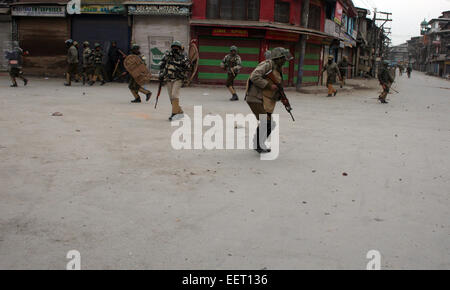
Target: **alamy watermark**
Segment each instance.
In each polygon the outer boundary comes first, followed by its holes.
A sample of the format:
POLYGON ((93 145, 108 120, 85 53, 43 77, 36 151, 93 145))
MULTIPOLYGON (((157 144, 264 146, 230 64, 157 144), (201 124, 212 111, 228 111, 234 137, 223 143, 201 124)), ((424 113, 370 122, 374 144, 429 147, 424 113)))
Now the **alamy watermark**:
MULTIPOLYGON (((181 120, 172 121, 172 127, 179 127, 172 133, 171 144, 175 150, 242 150, 257 149, 257 144, 256 133, 258 126, 258 121, 252 113, 245 116, 242 114, 226 114, 225 120, 219 115, 209 115, 203 116, 202 106, 195 106, 193 120, 187 115, 181 120), (246 136, 248 131, 248 139, 246 136), (207 128, 205 132, 202 131, 207 128)), ((271 114, 271 133, 268 138, 268 128, 267 115, 260 115, 259 130, 259 144, 262 149, 270 149, 271 151, 265 154, 260 154, 260 159, 266 161, 278 159, 279 153, 279 114, 271 114)))

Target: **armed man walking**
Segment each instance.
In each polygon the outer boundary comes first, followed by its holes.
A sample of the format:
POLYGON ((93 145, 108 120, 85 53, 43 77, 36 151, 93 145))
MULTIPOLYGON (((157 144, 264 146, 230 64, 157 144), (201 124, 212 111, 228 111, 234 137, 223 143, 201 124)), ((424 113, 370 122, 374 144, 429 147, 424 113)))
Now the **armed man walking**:
POLYGON ((11 87, 18 87, 18 86, 16 79, 17 78, 23 79, 23 83, 25 87, 28 83, 28 81, 23 75, 22 67, 23 63, 23 56, 28 54, 28 52, 24 52, 20 47, 16 47, 12 52, 7 53, 8 64, 8 68, 9 74, 11 81, 12 82, 11 87))
POLYGON ((229 90, 233 97, 229 100, 232 101, 237 101, 240 99, 239 98, 234 88, 234 81, 236 78, 242 67, 241 64, 242 62, 240 56, 236 53, 238 53, 238 48, 235 46, 231 46, 230 50, 230 54, 226 55, 221 64, 221 68, 225 69, 227 72, 227 77, 226 86, 229 90))
POLYGON ((63 84, 66 86, 71 86, 71 82, 73 78, 75 80, 77 81, 79 80, 78 71, 79 55, 78 57, 78 43, 70 39, 65 42, 67 49, 68 47, 67 58, 68 68, 66 74, 66 82, 63 84))
POLYGON ((93 59, 92 51, 90 47, 90 43, 86 40, 83 44, 82 62, 83 69, 82 74, 83 72, 83 85, 84 85, 92 80, 93 72, 93 59))
MULTIPOLYGON (((266 60, 260 63, 251 74, 247 84, 246 101, 259 122, 260 120, 260 115, 267 115, 267 138, 269 137, 275 125, 272 121, 271 116, 273 114, 276 104, 276 102, 281 100, 280 89, 283 78, 282 69, 286 61, 291 61, 293 58, 291 54, 288 50, 278 46, 277 48, 273 49, 268 60, 266 60)), ((260 142, 260 124, 254 137, 255 150, 260 154, 272 152, 270 149, 263 149, 260 143, 264 143, 267 139, 262 140, 260 142)))
MULTIPOLYGON (((146 101, 148 102, 150 99, 152 94, 151 91, 147 90, 138 84, 134 78, 130 75, 129 86, 128 86, 131 92, 135 99, 130 102, 133 103, 141 103, 141 99, 139 93, 142 93, 146 95, 146 101)), ((136 44, 133 44, 131 48, 131 54, 139 56, 143 63, 146 64, 145 57, 145 56, 141 54, 140 50, 140 46, 136 44)))
POLYGON ((186 79, 187 75, 187 71, 190 70, 191 66, 189 59, 182 53, 182 44, 178 41, 174 41, 171 46, 171 51, 167 51, 164 56, 161 62, 159 79, 161 83, 166 83, 169 97, 172 105, 172 113, 169 119, 170 121, 182 119, 184 117, 184 113, 180 105, 180 91, 183 84, 186 79))
POLYGON ((386 100, 388 94, 389 94, 392 83, 393 85, 394 79, 389 69, 389 62, 387 61, 383 61, 382 67, 379 72, 378 75, 378 79, 383 89, 383 93, 379 96, 379 100, 382 104, 386 104, 388 103, 386 100))
POLYGON ((328 97, 336 96, 337 95, 337 91, 333 86, 334 82, 335 84, 338 76, 340 80, 341 78, 341 74, 337 65, 334 61, 334 57, 330 55, 328 58, 328 62, 327 63, 323 68, 322 72, 320 73, 323 74, 326 70, 327 74, 327 81, 328 93, 328 97))
POLYGON ((94 73, 93 77, 89 84, 91 86, 98 80, 96 79, 100 80, 102 87, 105 83, 104 78, 105 73, 103 65, 103 51, 101 46, 98 42, 94 44, 95 49, 93 53, 94 73))

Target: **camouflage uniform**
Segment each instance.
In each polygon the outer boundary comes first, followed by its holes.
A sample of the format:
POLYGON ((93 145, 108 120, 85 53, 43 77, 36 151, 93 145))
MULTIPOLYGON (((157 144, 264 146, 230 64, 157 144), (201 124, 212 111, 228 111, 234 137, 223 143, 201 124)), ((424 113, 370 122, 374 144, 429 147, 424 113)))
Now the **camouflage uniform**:
POLYGON ((181 51, 182 47, 181 43, 176 41, 171 46, 172 50, 166 52, 161 62, 160 69, 160 81, 167 83, 168 94, 172 105, 172 114, 169 120, 172 120, 174 116, 178 115, 182 116, 184 112, 183 111, 179 104, 180 90, 183 84, 187 77, 187 72, 191 69, 191 65, 189 59, 181 51))
POLYGON ((329 56, 329 62, 323 67, 322 74, 326 71, 327 73, 327 81, 328 93, 328 97, 330 97, 334 94, 335 97, 337 93, 337 91, 338 90, 334 89, 333 84, 337 82, 337 77, 341 78, 341 75, 339 69, 337 65, 333 60, 334 58, 331 56, 329 56))
MULTIPOLYGON (((131 102, 134 103, 141 103, 141 99, 139 95, 139 91, 140 92, 146 95, 146 101, 148 102, 150 99, 152 93, 141 86, 136 82, 134 78, 130 75, 129 84, 128 88, 129 88, 131 92, 135 99, 131 102)), ((141 58, 142 61, 145 65, 145 56, 140 54, 139 49, 140 47, 137 45, 133 45, 132 48, 132 54, 137 55, 141 58)))
POLYGON ((378 74, 378 79, 383 89, 382 93, 379 97, 380 102, 383 103, 387 103, 386 99, 388 94, 389 94, 391 85, 394 81, 394 79, 391 73, 388 68, 388 63, 384 61, 383 65, 378 74))
POLYGON ((338 65, 341 77, 341 88, 345 85, 345 81, 347 76, 348 67, 349 65, 347 57, 344 56, 342 60, 340 61, 338 65))
MULTIPOLYGON (((266 78, 268 74, 273 73, 278 84, 281 84, 283 79, 282 69, 284 62, 288 59, 292 59, 288 55, 288 51, 285 49, 280 47, 274 49, 270 55, 270 59, 262 62, 257 66, 251 74, 247 83, 246 98, 245 98, 251 110, 257 119, 260 120, 260 115, 267 115, 267 137, 269 137, 275 124, 271 121, 271 116, 274 111, 276 104, 280 99, 277 87, 275 90, 274 84, 271 79, 266 78)), ((259 137, 260 131, 258 127, 254 140, 256 150, 260 153, 270 152, 270 150, 261 149, 259 137)))
POLYGON ((79 54, 78 56, 77 42, 69 42, 69 41, 66 43, 70 43, 70 47, 68 48, 67 55, 67 60, 68 66, 66 74, 66 81, 65 85, 70 87, 72 79, 78 80, 79 79, 78 72, 79 54))
POLYGON ((18 87, 17 83, 16 78, 19 78, 23 80, 25 86, 27 85, 28 81, 23 75, 22 67, 23 63, 23 57, 24 53, 22 49, 20 48, 16 48, 13 52, 7 53, 8 65, 8 69, 10 77, 12 83, 11 87, 18 87))
POLYGON ((242 68, 241 64, 242 64, 241 58, 237 53, 237 47, 233 46, 229 49, 232 53, 225 56, 226 57, 222 60, 221 67, 227 70, 227 77, 226 86, 230 91, 233 97, 232 97, 231 101, 237 101, 238 97, 234 89, 234 81, 237 76, 239 73, 241 68, 242 68))
POLYGON ((89 42, 85 42, 84 44, 84 48, 82 56, 83 66, 83 84, 85 84, 86 80, 90 81, 93 75, 93 57, 91 48, 89 46, 89 42))
POLYGON ((105 83, 103 76, 105 75, 105 73, 103 65, 103 52, 101 47, 100 44, 96 43, 95 45, 95 49, 93 53, 94 74, 92 80, 89 84, 89 85, 93 85, 96 81, 98 78, 101 82, 101 85, 104 85, 105 83))

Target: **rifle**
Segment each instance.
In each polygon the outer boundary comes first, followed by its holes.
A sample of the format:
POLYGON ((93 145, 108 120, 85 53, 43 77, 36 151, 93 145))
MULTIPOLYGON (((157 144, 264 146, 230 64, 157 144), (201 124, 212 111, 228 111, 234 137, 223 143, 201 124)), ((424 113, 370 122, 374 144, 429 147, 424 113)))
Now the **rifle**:
POLYGON ((272 81, 277 87, 281 98, 280 99, 287 111, 291 116, 293 121, 295 122, 294 115, 293 117, 292 110, 293 110, 287 97, 281 84, 282 83, 278 83, 277 79, 273 73, 273 71, 271 71, 266 74, 266 77, 272 81))
POLYGON ((155 110, 157 107, 158 101, 161 94, 162 88, 164 84, 164 81, 162 80, 160 80, 159 84, 158 93, 156 99, 155 106, 155 110))

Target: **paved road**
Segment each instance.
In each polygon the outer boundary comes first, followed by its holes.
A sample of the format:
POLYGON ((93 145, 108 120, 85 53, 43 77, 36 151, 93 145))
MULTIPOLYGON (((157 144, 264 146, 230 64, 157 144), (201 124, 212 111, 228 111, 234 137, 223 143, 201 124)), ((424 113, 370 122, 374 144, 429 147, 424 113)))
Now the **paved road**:
MULTIPOLYGON (((65 269, 67 251, 74 249, 81 251, 82 269, 366 269, 366 253, 373 249, 381 252, 383 269, 450 269, 450 82, 414 72, 411 81, 404 76, 395 87, 402 93, 391 95, 389 106, 377 103, 377 91, 356 91, 330 99, 317 95, 290 95, 298 122, 292 123, 282 107, 276 109, 281 116, 281 155, 276 161, 261 162, 253 151, 174 151, 170 145, 170 137, 174 130, 166 120, 170 109, 166 92, 161 98, 158 111, 150 104, 130 105, 130 95, 125 85, 84 88, 78 86, 63 88, 61 80, 32 79, 29 87, 9 88, 6 76, 0 79, 0 269, 65 269), (62 117, 50 116, 55 112, 64 113, 62 117)), ((249 113, 246 103, 229 103, 227 90, 220 88, 190 88, 183 91, 185 112, 192 115, 193 105, 203 104, 204 114, 249 113)))

